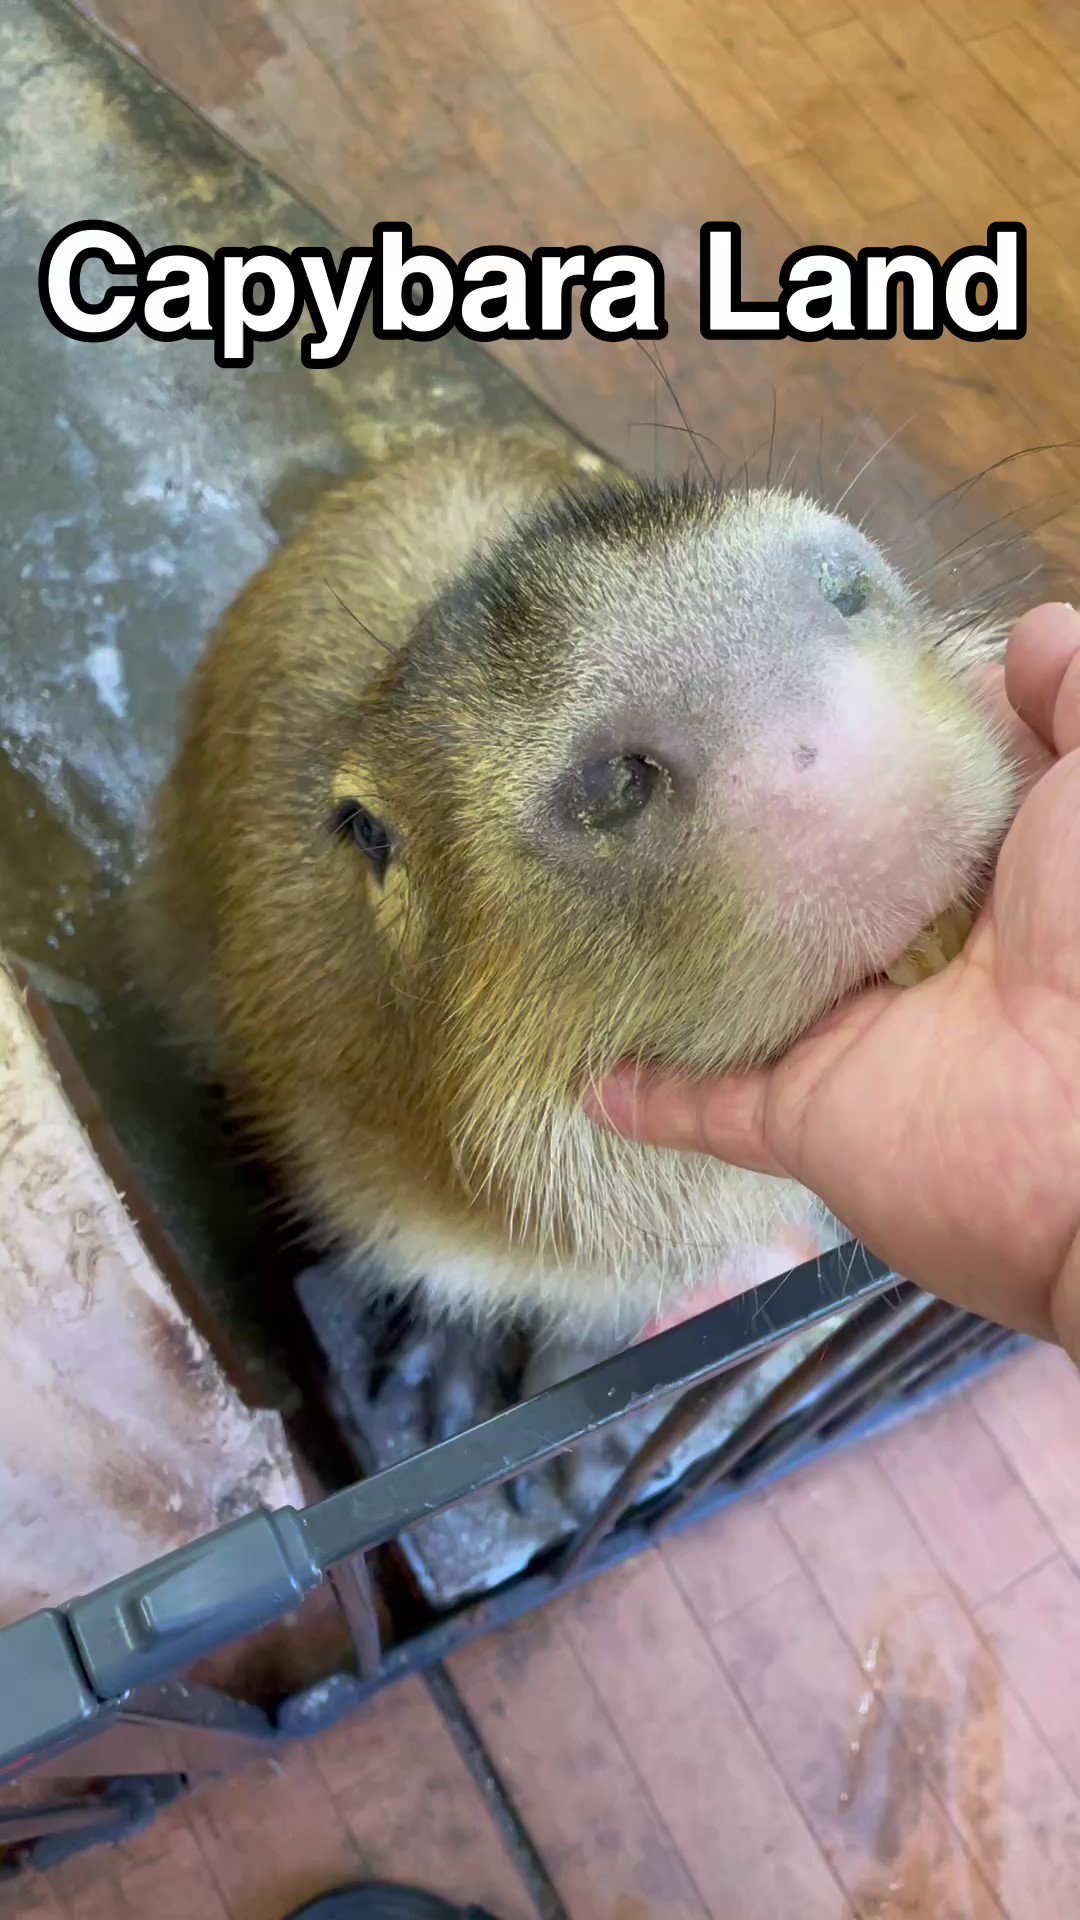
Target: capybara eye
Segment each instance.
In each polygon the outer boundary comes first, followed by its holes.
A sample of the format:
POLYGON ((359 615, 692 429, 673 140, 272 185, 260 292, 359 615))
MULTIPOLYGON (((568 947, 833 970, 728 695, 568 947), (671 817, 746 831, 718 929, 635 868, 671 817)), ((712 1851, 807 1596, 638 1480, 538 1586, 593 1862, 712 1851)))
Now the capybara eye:
POLYGON ((386 825, 357 801, 349 799, 340 804, 330 823, 333 834, 340 838, 349 837, 369 861, 378 881, 382 883, 393 852, 391 835, 386 825))
POLYGON ((585 828, 597 831, 612 831, 628 823, 644 809, 664 779, 664 770, 658 762, 644 755, 620 755, 588 762, 572 776, 567 793, 569 811, 576 822, 585 828))
POLYGON ((834 567, 827 561, 822 561, 819 576, 820 589, 824 598, 840 612, 843 617, 850 618, 865 610, 872 592, 872 580, 868 572, 861 568, 839 569, 834 567))

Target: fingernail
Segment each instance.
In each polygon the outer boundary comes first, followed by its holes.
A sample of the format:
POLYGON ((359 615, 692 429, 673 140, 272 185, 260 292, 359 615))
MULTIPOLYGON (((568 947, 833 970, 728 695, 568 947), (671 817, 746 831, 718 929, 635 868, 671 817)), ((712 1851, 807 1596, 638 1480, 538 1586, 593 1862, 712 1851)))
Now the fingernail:
POLYGON ((584 1092, 583 1105, 587 1115, 597 1125, 608 1130, 624 1131, 633 1122, 634 1100, 632 1077, 614 1073, 599 1086, 592 1084, 584 1092))

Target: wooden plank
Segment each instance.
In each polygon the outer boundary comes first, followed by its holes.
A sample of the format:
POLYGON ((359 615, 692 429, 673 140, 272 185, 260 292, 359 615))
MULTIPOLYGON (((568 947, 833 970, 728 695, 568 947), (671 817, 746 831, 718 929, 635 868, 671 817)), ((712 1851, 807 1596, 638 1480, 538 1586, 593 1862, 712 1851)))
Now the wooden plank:
POLYGON ((579 167, 603 155, 628 151, 634 144, 634 125, 617 111, 580 68, 567 62, 559 66, 521 72, 515 82, 517 93, 544 132, 573 165, 579 167))
POLYGON ((560 1614, 568 1635, 676 1843, 714 1920, 760 1920, 763 1915, 799 1914, 799 1920, 840 1920, 849 1907, 767 1750, 659 1555, 649 1554, 568 1597, 560 1614))
POLYGON ((1080 1573, 1062 1556, 1058 1556, 979 1608, 979 1622, 1010 1679, 1076 1790, 1080 1791, 1080 1573))
POLYGON ((422 1679, 411 1678, 376 1698, 364 1711, 321 1737, 312 1750, 312 1768, 323 1784, 323 1796, 348 1831, 351 1847, 362 1863, 365 1875, 419 1884, 450 1900, 477 1904, 508 1920, 537 1920, 536 1912, 484 1801, 422 1679))
POLYGON ((805 34, 844 23, 851 18, 851 9, 846 0, 776 0, 776 9, 792 28, 801 34, 805 34))
MULTIPOLYGON (((297 1746, 279 1762, 269 1763, 207 1788, 191 1801, 186 1813, 201 1856, 224 1899, 231 1920, 280 1920, 297 1906, 359 1876, 364 1863, 342 1813, 328 1793, 311 1748, 297 1746)), ((154 1909, 144 1911, 143 1920, 154 1920, 154 1909)))
POLYGON ((931 10, 956 38, 963 41, 971 40, 999 26, 1011 24, 1018 16, 1030 10, 1030 0, 928 0, 931 10))
MULTIPOLYGON (((38 1873, 5 1886, 0 1881, 0 1914, 18 1915, 20 1920, 70 1920, 70 1910, 61 1899, 59 1890, 52 1880, 38 1873)), ((207 1920, 217 1920, 211 1907, 207 1920)))
POLYGON ((969 1405, 963 1399, 951 1399, 942 1406, 886 1435, 874 1449, 893 1489, 918 1527, 939 1565, 970 1607, 999 1593, 1051 1556, 1056 1541, 1001 1451, 969 1405))
POLYGON ((1045 1347, 988 1376, 973 1389, 970 1400, 1071 1559, 1080 1559, 1080 1377, 1070 1361, 1058 1350, 1045 1347))
POLYGON ((1016 1920, 1039 1920, 1080 1906, 1080 1806, 1070 1784, 970 1615, 960 1606, 868 1449, 823 1463, 773 1493, 772 1507, 859 1661, 874 1664, 905 1738, 1006 1912, 1016 1920))
POLYGON ((900 70, 925 99, 933 101, 964 133, 965 137, 987 153, 1004 184, 1032 206, 1068 188, 1072 168, 1043 130, 1042 107, 1036 116, 1026 110, 1032 94, 1028 88, 1023 104, 1018 106, 980 64, 973 47, 964 46, 921 0, 908 0, 899 8, 890 0, 855 0, 856 7, 900 70))
POLYGON ((230 1910, 189 1825, 186 1806, 166 1813, 145 1837, 145 1845, 137 1839, 114 1851, 119 1912, 133 1920, 194 1920, 230 1920, 230 1910))
MULTIPOLYGON (((1038 127, 1067 163, 1072 176, 1066 187, 1075 194, 1080 186, 1080 178, 1075 171, 1080 165, 1080 87, 1062 67, 1059 57, 1039 44, 1023 26, 1006 26, 972 41, 971 54, 1021 114, 1026 114, 1032 102, 1037 102, 1038 127)), ((1061 168, 1050 168, 1037 199, 1052 198, 1051 182, 1056 181, 1061 168)))
POLYGON ((948 1595, 942 1574, 893 1493, 884 1474, 868 1449, 862 1448, 811 1467, 778 1484, 769 1497, 769 1507, 805 1567, 811 1572, 861 1660, 895 1621, 901 1621, 926 1600, 948 1595))
POLYGON ((902 1714, 897 1715, 888 1682, 882 1686, 874 1657, 862 1662, 855 1657, 813 1584, 804 1574, 714 1628, 711 1637, 743 1702, 762 1734, 858 1914, 933 1915, 935 1920, 999 1920, 1002 1912, 984 1868, 964 1845, 933 1789, 902 1714))
POLYGON ((619 1738, 591 1676, 562 1630, 557 1606, 459 1654, 451 1663, 452 1674, 497 1768, 573 1920, 703 1920, 709 1910, 643 1780, 637 1757, 619 1738))
POLYGON ((802 142, 785 124, 780 112, 685 0, 666 0, 661 12, 648 0, 617 0, 621 11, 645 44, 661 56, 673 79, 735 159, 748 166, 798 150, 802 142))
POLYGON ((662 1557, 697 1620, 709 1634, 730 1616, 769 1595, 800 1574, 799 1563, 766 1501, 760 1496, 749 1496, 735 1502, 732 1506, 669 1537, 662 1545, 662 1557))

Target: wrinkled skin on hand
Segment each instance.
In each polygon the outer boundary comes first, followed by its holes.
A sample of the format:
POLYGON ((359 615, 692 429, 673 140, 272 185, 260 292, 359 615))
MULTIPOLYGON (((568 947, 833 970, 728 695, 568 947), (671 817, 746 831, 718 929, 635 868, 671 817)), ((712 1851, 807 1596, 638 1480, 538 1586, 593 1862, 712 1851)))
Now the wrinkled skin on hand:
POLYGON ((794 1178, 819 1195, 849 1230, 900 1272, 943 1298, 1004 1325, 1058 1341, 1080 1362, 1080 614, 1049 604, 1025 616, 1014 629, 995 696, 1004 701, 1032 782, 1001 852, 991 893, 962 952, 944 971, 907 991, 887 985, 862 993, 798 1043, 775 1067, 740 1078, 695 1085, 621 1069, 589 1103, 593 1118, 646 1142, 706 1151, 724 1160, 794 1178))

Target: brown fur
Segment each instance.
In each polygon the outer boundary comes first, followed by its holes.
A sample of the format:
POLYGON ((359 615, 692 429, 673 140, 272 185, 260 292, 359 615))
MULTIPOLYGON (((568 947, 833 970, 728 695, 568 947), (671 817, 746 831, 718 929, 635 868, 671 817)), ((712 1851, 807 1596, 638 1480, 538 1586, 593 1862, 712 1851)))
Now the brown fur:
MULTIPOLYGON (((530 1306, 595 1325, 642 1317, 668 1285, 684 1288, 805 1203, 796 1190, 692 1156, 651 1153, 594 1131, 578 1110, 582 1081, 629 1054, 702 1069, 765 1058, 790 1041, 896 941, 887 912, 848 924, 834 902, 793 917, 750 895, 742 868, 695 797, 745 691, 771 676, 796 698, 803 656, 787 628, 807 539, 828 539, 840 523, 786 494, 655 496, 628 482, 619 497, 565 456, 528 442, 483 438, 436 444, 334 493, 237 599, 196 673, 179 756, 162 792, 143 890, 144 920, 161 992, 208 1073, 224 1081, 330 1246, 378 1252, 388 1274, 459 1305, 530 1306), (662 737, 683 709, 696 742, 683 793, 667 793, 629 840, 552 823, 550 792, 581 746, 647 723, 662 737), (353 798, 390 826, 395 850, 383 885, 357 847, 329 829, 336 808, 353 798), (559 502, 565 490, 596 505, 568 532, 559 502), (758 625, 774 637, 775 656, 755 667, 758 625)), ((930 916, 966 887, 1007 820, 1012 792, 1004 761, 966 686, 981 636, 961 622, 949 635, 886 568, 882 608, 865 632, 897 701, 926 717, 950 798, 930 916)))

